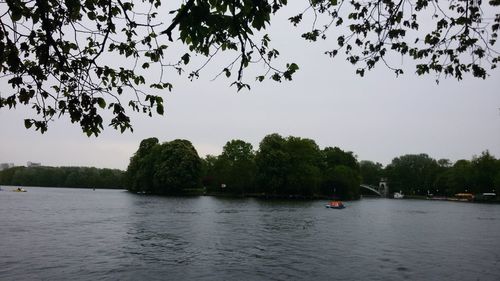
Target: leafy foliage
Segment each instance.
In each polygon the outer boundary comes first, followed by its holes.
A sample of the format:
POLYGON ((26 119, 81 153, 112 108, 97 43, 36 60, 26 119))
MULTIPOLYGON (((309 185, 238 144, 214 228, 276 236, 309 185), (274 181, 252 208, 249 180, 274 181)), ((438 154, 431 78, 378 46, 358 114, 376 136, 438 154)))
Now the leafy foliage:
POLYGON ((345 152, 338 148, 327 147, 321 151, 315 141, 291 136, 286 139, 277 134, 272 134, 265 137, 261 142, 256 156, 258 189, 268 194, 276 195, 309 196, 313 195, 332 196, 339 196, 345 199, 352 199, 359 198, 359 170, 357 161, 351 152, 345 152))
POLYGON ((127 188, 129 191, 136 192, 142 191, 146 192, 151 193, 153 192, 152 188, 153 170, 153 157, 152 152, 154 147, 158 145, 159 141, 157 138, 149 138, 141 141, 138 151, 131 157, 130 162, 126 171, 125 175, 127 188))
MULTIPOLYGON (((403 69, 393 66, 389 54, 393 53, 416 60, 416 73, 420 75, 432 72, 436 73, 438 82, 442 74, 461 80, 466 73, 471 73, 473 77, 486 78, 488 69, 495 69, 500 58, 500 54, 495 48, 497 41, 500 18, 498 11, 499 1, 478 1, 472 0, 439 2, 435 0, 367 1, 341 1, 322 0, 312 2, 310 9, 316 14, 328 14, 330 19, 322 28, 315 28, 302 36, 307 40, 314 41, 318 38, 326 39, 329 31, 333 26, 346 25, 350 31, 336 37, 337 46, 326 53, 334 58, 339 52, 344 52, 348 61, 357 66, 356 73, 361 76, 381 62, 393 71, 397 75, 403 74, 403 69)), ((297 24, 301 19, 291 18, 292 23, 297 24)))
POLYGON ((202 163, 195 149, 189 141, 185 140, 176 140, 159 144, 157 138, 150 138, 142 141, 138 150, 132 158, 126 172, 126 181, 127 189, 132 192, 142 192, 150 194, 179 194, 184 192, 188 189, 199 187, 201 179, 202 163))
POLYGON ((272 134, 264 137, 259 146, 259 149, 256 156, 258 190, 273 194, 280 194, 286 187, 286 177, 289 164, 289 160, 290 156, 286 149, 286 140, 281 136, 277 134, 272 134))
MULTIPOLYGON (((14 108, 19 104, 32 107, 37 117, 25 119, 24 126, 45 132, 51 120, 67 115, 72 123, 77 123, 87 135, 97 135, 102 131, 105 111, 111 114, 109 125, 121 131, 132 130, 130 110, 150 115, 164 113, 163 90, 171 91, 173 86, 168 79, 173 72, 196 79, 204 68, 217 55, 226 54, 234 59, 227 65, 221 66, 220 74, 235 80, 231 83, 239 90, 250 88, 243 71, 253 64, 263 64, 265 69, 254 78, 258 81, 269 79, 279 82, 291 79, 300 66, 292 62, 277 68, 274 63, 280 52, 271 46, 271 37, 265 33, 273 15, 289 3, 285 0, 187 0, 167 15, 161 12, 161 0, 67 0, 63 1, 47 0, 2 0, 0 20, 0 76, 13 88, 0 94, 0 108, 14 108), (189 49, 183 54, 167 53, 167 48, 179 43, 189 49), (191 67, 193 55, 201 55, 207 59, 200 67, 191 67)), ((327 40, 333 36, 333 46, 325 53, 332 57, 343 52, 348 60, 356 66, 356 73, 362 76, 381 62, 398 75, 403 74, 403 69, 392 65, 390 53, 416 60, 416 74, 436 73, 439 80, 442 75, 461 79, 468 73, 480 78, 487 77, 489 69, 496 68, 500 55, 496 49, 500 17, 498 13, 499 2, 470 0, 441 2, 434 0, 368 1, 316 0, 307 2, 303 11, 289 18, 291 24, 295 26, 307 21, 312 21, 312 29, 301 35, 307 41, 327 40)))
POLYGON ((361 180, 359 164, 352 152, 346 152, 337 147, 327 147, 322 150, 323 167, 322 176, 323 174, 322 189, 322 194, 330 194, 350 199, 359 198, 360 194, 360 186, 361 180))
POLYGON ((235 194, 243 194, 255 191, 254 190, 254 182, 256 170, 255 159, 255 153, 251 144, 240 140, 231 140, 224 145, 222 154, 218 157, 208 156, 206 161, 210 163, 210 159, 214 159, 213 164, 206 173, 208 175, 212 178, 212 182, 207 182, 207 186, 210 191, 221 192, 225 192, 235 194))
POLYGON ((487 150, 479 156, 473 157, 472 160, 458 160, 453 165, 449 164, 449 160, 445 161, 436 161, 425 154, 413 155, 406 155, 393 159, 392 163, 386 167, 385 172, 389 180, 389 187, 394 191, 402 190, 406 194, 427 195, 428 192, 434 194, 452 196, 457 193, 464 192, 468 192, 476 194, 481 193, 498 191, 499 183, 496 179, 500 173, 500 160, 495 158, 487 150), (446 165, 439 165, 439 163, 446 165))
POLYGON ((374 186, 378 186, 380 182, 381 178, 383 178, 383 165, 380 163, 375 163, 371 161, 364 160, 359 162, 360 172, 361 177, 363 183, 374 186))
POLYGON ((389 186, 393 191, 397 191, 401 190, 408 193, 409 189, 418 193, 425 194, 428 188, 432 186, 437 175, 438 170, 438 166, 437 162, 426 154, 419 154, 417 155, 404 155, 393 159, 391 163, 387 168, 387 173, 389 180, 389 186))
POLYGON ((200 187, 201 169, 201 161, 195 149, 189 141, 185 140, 175 140, 170 142, 166 142, 153 148, 152 152, 153 158, 153 193, 158 194, 174 194, 181 193, 187 189, 200 187))
POLYGON ((356 199, 360 197, 360 179, 359 172, 347 166, 343 165, 336 165, 338 166, 328 167, 325 171, 324 175, 323 188, 323 194, 331 194, 338 197, 348 199, 356 199))
POLYGON ((123 171, 112 169, 101 169, 90 167, 50 167, 42 166, 40 167, 16 167, 0 171, 0 184, 4 185, 27 186, 58 187, 93 188, 124 188, 123 177, 123 171))

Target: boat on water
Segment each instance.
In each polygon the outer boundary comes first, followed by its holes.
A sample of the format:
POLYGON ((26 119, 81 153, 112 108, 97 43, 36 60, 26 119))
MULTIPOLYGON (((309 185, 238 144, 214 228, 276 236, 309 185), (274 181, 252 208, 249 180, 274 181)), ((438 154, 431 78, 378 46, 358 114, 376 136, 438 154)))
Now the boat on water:
POLYGON ((341 209, 345 208, 345 207, 341 201, 330 201, 329 203, 325 205, 326 208, 337 209, 341 209))
POLYGON ((402 192, 402 191, 398 192, 395 192, 393 196, 394 199, 403 199, 404 197, 403 193, 402 192))
POLYGON ((11 191, 15 192, 27 192, 24 188, 20 188, 20 187, 11 191))
POLYGON ((476 194, 475 198, 474 196, 474 201, 479 202, 492 202, 496 200, 497 200, 497 194, 493 192, 488 192, 486 193, 476 194))
POLYGON ((458 193, 454 195, 454 196, 456 200, 452 200, 455 201, 468 202, 472 202, 474 199, 474 195, 471 193, 458 193))

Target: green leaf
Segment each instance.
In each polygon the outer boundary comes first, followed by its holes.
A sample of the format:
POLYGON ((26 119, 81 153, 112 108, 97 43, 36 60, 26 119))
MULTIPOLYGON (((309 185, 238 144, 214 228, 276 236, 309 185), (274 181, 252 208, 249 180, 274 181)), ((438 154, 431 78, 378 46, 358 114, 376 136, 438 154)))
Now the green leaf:
POLYGON ((91 11, 87 13, 87 15, 90 20, 94 20, 96 19, 96 15, 95 12, 91 11))
POLYGON ((30 119, 26 119, 24 120, 24 124, 27 130, 28 129, 31 127, 32 127, 33 123, 30 119))
POLYGON ((187 65, 189 63, 190 59, 190 55, 187 53, 185 53, 181 58, 184 64, 187 65))
POLYGON ((103 110, 106 106, 106 103, 104 99, 100 97, 98 98, 97 99, 98 104, 103 110))
POLYGON ((159 115, 163 115, 164 113, 164 109, 163 105, 158 103, 156 109, 156 110, 159 115))
POLYGON ((298 65, 294 63, 291 63, 288 68, 289 68, 289 70, 294 72, 299 69, 298 65))
POLYGON ((18 21, 22 18, 22 14, 20 9, 12 9, 11 12, 11 17, 12 21, 18 21))

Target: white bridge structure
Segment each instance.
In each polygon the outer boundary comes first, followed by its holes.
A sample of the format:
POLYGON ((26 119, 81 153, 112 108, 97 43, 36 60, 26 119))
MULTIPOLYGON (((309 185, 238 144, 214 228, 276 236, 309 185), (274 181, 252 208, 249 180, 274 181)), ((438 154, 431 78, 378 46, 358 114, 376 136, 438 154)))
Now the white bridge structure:
POLYGON ((360 184, 360 187, 364 188, 371 191, 381 197, 387 197, 389 192, 388 187, 386 180, 387 179, 381 179, 381 180, 378 187, 366 184, 360 184))

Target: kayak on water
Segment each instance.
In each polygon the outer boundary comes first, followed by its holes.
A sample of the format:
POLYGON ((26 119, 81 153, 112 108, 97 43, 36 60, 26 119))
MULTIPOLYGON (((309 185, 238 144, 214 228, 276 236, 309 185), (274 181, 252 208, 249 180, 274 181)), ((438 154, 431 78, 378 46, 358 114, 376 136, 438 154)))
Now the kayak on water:
POLYGON ((345 207, 341 201, 331 201, 326 205, 324 206, 327 208, 338 209, 342 209, 345 208, 345 207))

